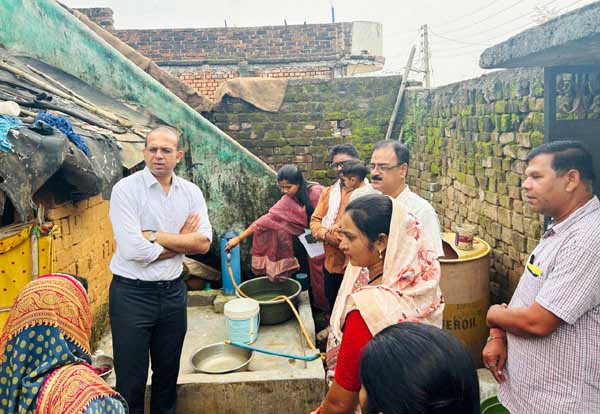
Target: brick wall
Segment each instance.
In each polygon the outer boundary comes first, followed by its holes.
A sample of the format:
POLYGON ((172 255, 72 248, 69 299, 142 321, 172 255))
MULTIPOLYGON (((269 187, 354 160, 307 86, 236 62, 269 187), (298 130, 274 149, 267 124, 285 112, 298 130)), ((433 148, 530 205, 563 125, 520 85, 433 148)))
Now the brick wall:
POLYGON ((304 79, 308 78, 327 79, 346 76, 357 71, 377 70, 383 67, 384 57, 374 55, 370 50, 380 52, 382 43, 374 41, 355 40, 358 44, 352 45, 355 24, 358 33, 365 33, 365 25, 381 31, 381 26, 370 22, 350 23, 289 25, 240 28, 206 28, 140 30, 136 29, 118 30, 114 29, 112 9, 93 9, 78 9, 144 55, 154 60, 157 64, 175 75, 198 92, 212 99, 220 85, 230 78, 250 76, 295 79, 304 79), (367 55, 352 56, 352 48, 368 50, 367 55))
POLYGON ((167 29, 142 30, 136 29, 114 30, 115 35, 141 53, 157 62, 180 61, 206 61, 232 59, 237 60, 299 58, 315 60, 327 57, 350 54, 352 23, 338 23, 334 24, 318 24, 252 27, 245 28, 167 29))
POLYGON ((89 294, 94 323, 93 327, 92 346, 96 343, 108 325, 108 290, 112 275, 109 268, 109 263, 116 246, 114 240, 110 221, 108 216, 109 202, 102 199, 101 194, 76 203, 69 202, 48 210, 46 214, 47 219, 60 227, 60 233, 55 240, 55 270, 79 275, 88 279, 89 287, 89 294))
POLYGON ((81 8, 83 9, 76 9, 85 14, 93 21, 105 29, 109 31, 114 31, 114 21, 113 10, 110 8, 81 8))
POLYGON ((177 76, 182 81, 199 93, 211 99, 215 99, 215 93, 220 86, 229 79, 239 77, 239 72, 237 68, 206 70, 199 68, 194 68, 164 67, 177 76))
MULTIPOLYGON (((228 79, 241 76, 249 76, 296 79, 315 78, 333 78, 337 70, 342 75, 346 74, 346 65, 339 65, 343 56, 350 57, 352 33, 352 23, 339 23, 241 28, 185 29, 141 30, 118 30, 113 32, 122 40, 157 62, 161 67, 176 75, 184 82, 200 93, 212 99, 220 85, 228 79)), ((381 67, 383 63, 372 60, 374 67, 381 67)))

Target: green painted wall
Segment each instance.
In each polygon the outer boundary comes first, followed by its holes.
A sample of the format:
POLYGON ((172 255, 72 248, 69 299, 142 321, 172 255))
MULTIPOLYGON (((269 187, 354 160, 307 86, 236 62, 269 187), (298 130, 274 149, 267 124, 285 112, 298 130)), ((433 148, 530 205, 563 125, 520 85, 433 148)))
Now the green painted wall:
POLYGON ((117 52, 53 0, 0 0, 0 43, 10 51, 36 58, 83 80, 109 96, 135 103, 148 108, 162 120, 183 130, 187 154, 178 172, 196 182, 203 191, 207 200, 210 217, 217 234, 230 227, 243 228, 268 209, 279 196, 276 189, 275 174, 268 166, 209 122, 148 75, 117 52))

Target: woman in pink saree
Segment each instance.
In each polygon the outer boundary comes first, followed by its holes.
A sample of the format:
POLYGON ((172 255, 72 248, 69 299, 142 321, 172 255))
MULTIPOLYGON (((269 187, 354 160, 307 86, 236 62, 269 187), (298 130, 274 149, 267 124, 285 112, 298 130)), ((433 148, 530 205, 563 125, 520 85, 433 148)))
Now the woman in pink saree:
MULTIPOLYGON (((299 263, 293 252, 293 238, 304 233, 305 229, 309 227, 309 221, 323 189, 321 185, 306 181, 297 166, 288 163, 280 168, 277 174, 277 180, 283 193, 281 198, 269 211, 254 222, 238 236, 230 239, 225 248, 227 251, 236 246, 243 240, 252 235, 253 239, 251 251, 252 260, 251 267, 253 272, 257 275, 265 275, 273 282, 293 275, 300 267, 299 263)), ((328 303, 324 295, 323 278, 323 270, 324 255, 313 258, 308 257, 313 306, 324 311, 329 311, 328 303)))

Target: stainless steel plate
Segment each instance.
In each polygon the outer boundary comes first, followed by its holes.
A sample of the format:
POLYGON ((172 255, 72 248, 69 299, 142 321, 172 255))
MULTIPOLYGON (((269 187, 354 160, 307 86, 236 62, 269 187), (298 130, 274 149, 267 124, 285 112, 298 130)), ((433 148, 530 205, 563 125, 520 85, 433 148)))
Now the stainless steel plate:
POLYGON ((199 349, 193 352, 190 358, 190 364, 195 372, 214 374, 220 374, 247 370, 253 356, 253 352, 245 349, 231 346, 224 343, 216 343, 199 349))

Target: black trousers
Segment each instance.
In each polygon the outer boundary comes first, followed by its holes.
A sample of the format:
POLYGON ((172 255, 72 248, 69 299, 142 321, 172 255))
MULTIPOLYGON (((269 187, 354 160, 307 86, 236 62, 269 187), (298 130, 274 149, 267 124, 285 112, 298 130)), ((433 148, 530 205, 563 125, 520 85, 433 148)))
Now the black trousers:
POLYGON ((324 287, 325 295, 328 301, 331 311, 335 303, 336 298, 343 279, 344 274, 334 273, 330 273, 324 266, 323 270, 324 276, 324 287))
POLYGON ((175 414, 176 396, 176 387, 184 338, 187 330, 187 287, 181 278, 171 282, 139 282, 114 275, 110 286, 109 303, 117 390, 129 404, 129 414, 144 414, 144 400, 150 358, 152 368, 151 393, 151 414, 175 414))

